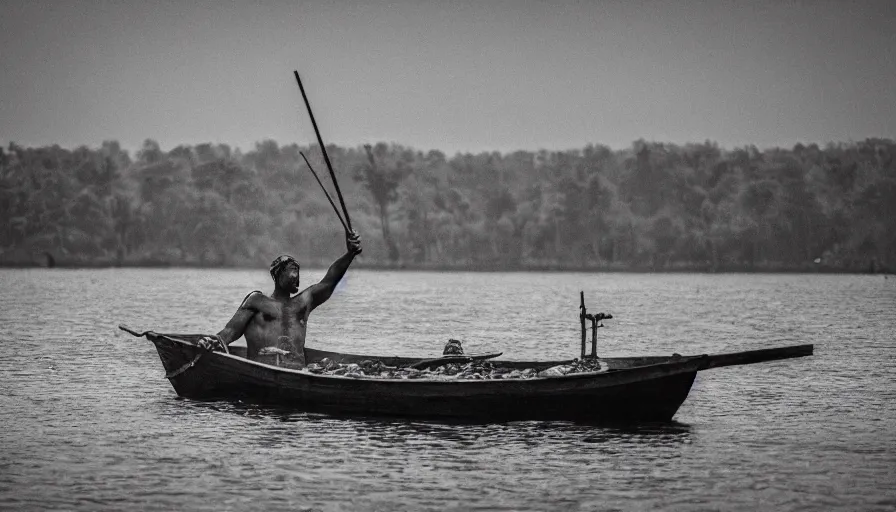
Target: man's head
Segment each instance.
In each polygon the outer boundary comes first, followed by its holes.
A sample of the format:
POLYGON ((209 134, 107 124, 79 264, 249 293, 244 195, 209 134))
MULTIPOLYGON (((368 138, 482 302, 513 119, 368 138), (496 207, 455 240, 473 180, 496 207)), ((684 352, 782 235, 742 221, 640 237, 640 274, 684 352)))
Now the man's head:
POLYGON ((296 259, 289 255, 280 255, 270 264, 270 273, 275 283, 275 285, 291 293, 297 292, 299 284, 299 274, 300 266, 296 259))
POLYGON ((449 339, 445 346, 443 351, 443 355, 462 355, 464 354, 461 341, 456 339, 449 339))

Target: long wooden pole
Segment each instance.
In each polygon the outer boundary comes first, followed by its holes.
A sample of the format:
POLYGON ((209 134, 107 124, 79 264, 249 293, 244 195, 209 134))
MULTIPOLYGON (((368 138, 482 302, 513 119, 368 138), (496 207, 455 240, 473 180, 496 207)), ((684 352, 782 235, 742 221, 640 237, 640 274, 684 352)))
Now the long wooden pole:
POLYGON ((319 178, 317 174, 306 157, 302 151, 300 154, 304 160, 309 169, 321 187, 338 218, 347 233, 350 231, 342 217, 339 212, 339 211, 334 202, 319 178))
POLYGON ((809 356, 814 353, 814 344, 804 344, 791 346, 724 354, 709 355, 708 358, 706 369, 726 366, 752 364, 767 361, 800 357, 809 356))
POLYGON ((349 213, 348 212, 332 166, 322 138, 314 117, 310 104, 297 70, 293 70, 296 79, 310 118, 319 144, 321 148, 324 159, 329 171, 337 193, 344 215, 346 224, 349 231, 352 230, 349 213))

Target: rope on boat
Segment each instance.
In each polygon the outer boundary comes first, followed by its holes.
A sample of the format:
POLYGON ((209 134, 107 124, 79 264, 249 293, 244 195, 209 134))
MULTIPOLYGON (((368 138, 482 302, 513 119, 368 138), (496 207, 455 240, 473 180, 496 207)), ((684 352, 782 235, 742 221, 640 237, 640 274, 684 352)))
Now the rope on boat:
MULTIPOLYGON (((138 332, 124 325, 119 325, 120 329, 129 333, 137 337, 141 337, 146 336, 151 333, 166 339, 188 344, 195 345, 195 343, 177 338, 168 335, 158 334, 151 331, 138 332)), ((201 350, 192 360, 174 370, 166 373, 165 377, 171 379, 178 376, 194 366, 205 352, 201 350)), ((217 343, 222 348, 224 352, 230 354, 227 346, 216 336, 217 343)), ((253 293, 257 293, 254 291, 245 297, 243 302, 253 293)))
POLYGON ((166 373, 165 378, 171 379, 183 373, 194 366, 197 361, 203 356, 203 352, 199 352, 192 360, 173 371, 166 373))

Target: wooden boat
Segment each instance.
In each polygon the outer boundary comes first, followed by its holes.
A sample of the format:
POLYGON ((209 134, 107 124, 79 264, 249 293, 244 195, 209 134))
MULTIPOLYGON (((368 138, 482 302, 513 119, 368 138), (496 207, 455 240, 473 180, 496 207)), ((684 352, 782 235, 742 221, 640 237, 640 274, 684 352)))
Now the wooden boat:
MULTIPOLYGON (((151 331, 140 333, 121 327, 134 335, 145 336, 154 343, 172 385, 178 395, 197 400, 241 400, 245 402, 289 406, 300 410, 356 415, 381 415, 473 421, 501 421, 531 419, 595 422, 626 420, 670 421, 687 396, 698 371, 719 367, 806 356, 813 354, 812 344, 714 355, 601 358, 606 367, 605 371, 522 379, 480 380, 457 379, 447 380, 363 378, 315 374, 305 370, 294 370, 250 360, 238 353, 210 352, 195 345, 202 335, 159 334, 151 331)), ((366 359, 379 360, 390 366, 407 366, 421 362, 421 358, 371 356, 331 352, 306 348, 306 359, 310 363, 326 358, 343 363, 358 362, 366 359)), ((494 365, 514 369, 531 368, 542 370, 571 361, 504 361, 493 358, 500 353, 469 356, 450 356, 459 362, 488 358, 494 365)))

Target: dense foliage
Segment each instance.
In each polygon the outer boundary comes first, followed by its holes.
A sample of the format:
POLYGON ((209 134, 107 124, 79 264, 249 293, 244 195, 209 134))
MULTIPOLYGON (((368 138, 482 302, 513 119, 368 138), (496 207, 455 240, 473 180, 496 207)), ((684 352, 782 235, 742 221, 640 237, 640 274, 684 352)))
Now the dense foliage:
MULTIPOLYGON (((838 270, 860 271, 896 268, 896 142, 871 138, 861 142, 764 150, 748 147, 726 150, 712 143, 677 145, 640 141, 621 151, 591 145, 579 150, 447 155, 380 143, 370 148, 327 147, 355 226, 364 239, 363 264, 415 267, 522 269, 526 268, 838 270)), ((166 152, 150 139, 132 157, 112 140, 98 148, 22 147, 12 144, 0 151, 0 263, 33 265, 51 255, 61 264, 264 265, 280 252, 289 252, 308 264, 326 264, 345 250, 340 225, 298 152, 306 154, 326 184, 329 180, 318 149, 263 141, 246 154, 222 144, 179 146, 166 152)))

